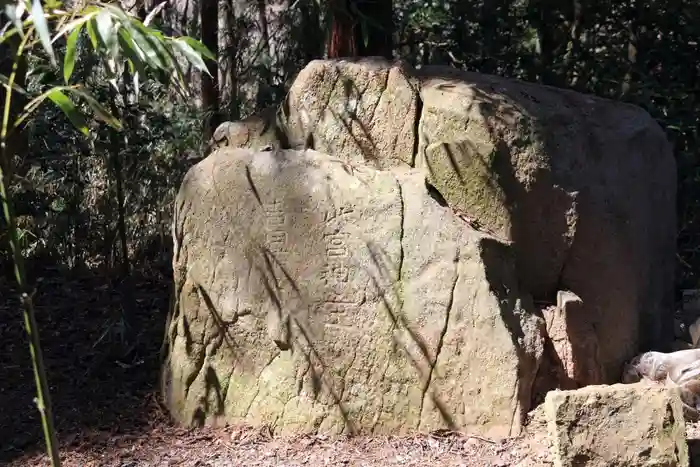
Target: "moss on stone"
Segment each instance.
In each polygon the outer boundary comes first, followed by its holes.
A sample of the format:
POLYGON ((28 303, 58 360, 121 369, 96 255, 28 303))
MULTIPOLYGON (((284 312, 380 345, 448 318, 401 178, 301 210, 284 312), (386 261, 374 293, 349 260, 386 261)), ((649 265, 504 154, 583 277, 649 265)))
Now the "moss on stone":
POLYGON ((499 183, 498 176, 493 168, 498 151, 491 145, 478 147, 469 141, 464 140, 450 143, 440 143, 426 147, 425 156, 429 171, 428 180, 441 194, 450 206, 470 215, 493 232, 503 236, 508 236, 511 222, 505 194, 499 183))

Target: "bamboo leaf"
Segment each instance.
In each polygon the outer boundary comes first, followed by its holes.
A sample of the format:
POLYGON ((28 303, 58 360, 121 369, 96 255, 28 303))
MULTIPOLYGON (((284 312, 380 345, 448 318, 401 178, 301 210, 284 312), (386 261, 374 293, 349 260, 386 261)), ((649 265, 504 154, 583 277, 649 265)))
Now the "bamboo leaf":
POLYGON ((95 17, 91 17, 86 24, 86 28, 94 50, 98 51, 99 44, 97 35, 95 31, 96 28, 95 23, 95 17))
MULTIPOLYGON (((0 44, 4 43, 16 34, 20 34, 20 37, 23 37, 24 34, 23 31, 19 30, 15 27, 13 27, 4 32, 3 32, 1 36, 0 37, 0 44)), ((8 22, 7 25, 9 26, 12 24, 8 22)))
POLYGON ((121 22, 126 22, 131 21, 133 17, 128 14, 121 8, 113 4, 100 4, 103 10, 111 12, 113 16, 117 18, 121 22))
POLYGON ((31 114, 48 96, 53 90, 57 89, 61 90, 65 87, 58 86, 50 89, 47 91, 37 96, 25 105, 22 112, 15 121, 13 128, 15 128, 22 124, 31 114))
POLYGON ((145 65, 142 59, 142 53, 134 43, 129 33, 126 29, 122 28, 119 32, 119 41, 123 54, 127 57, 127 61, 129 66, 129 70, 132 76, 133 82, 133 90, 135 95, 135 99, 139 100, 139 74, 146 75, 145 65))
POLYGON ((80 97, 85 100, 95 114, 95 117, 101 120, 117 130, 121 130, 122 128, 121 122, 116 118, 101 104, 89 93, 82 89, 73 87, 66 90, 80 97))
POLYGON ((11 3, 11 2, 6 4, 4 8, 5 14, 18 31, 20 35, 23 35, 23 28, 22 24, 21 19, 26 10, 26 8, 23 2, 11 3))
POLYGON ((21 23, 22 26, 19 30, 15 27, 9 27, 14 25, 10 22, 6 23, 2 30, 3 31, 0 37, 0 43, 3 43, 9 39, 16 34, 18 34, 22 37, 24 37, 24 30, 28 27, 32 27, 33 21, 31 14, 21 23))
POLYGON ((138 25, 146 31, 146 36, 150 43, 152 44, 159 54, 165 65, 164 70, 170 72, 174 63, 176 64, 177 60, 173 52, 171 47, 168 46, 168 40, 163 34, 163 33, 155 29, 146 27, 142 25, 138 25))
POLYGON ((147 36, 149 32, 147 29, 145 34, 143 29, 138 27, 140 23, 130 21, 123 26, 128 30, 135 45, 137 46, 145 61, 150 67, 167 70, 167 64, 161 55, 160 51, 153 46, 152 39, 147 36))
POLYGON ((175 39, 176 40, 180 40, 186 43, 193 49, 199 53, 202 56, 211 60, 216 60, 215 55, 203 44, 199 41, 190 37, 186 36, 182 36, 175 39))
POLYGON ((139 73, 140 72, 136 71, 132 73, 132 85, 135 99, 138 103, 140 92, 139 73))
POLYGON ((41 0, 32 0, 32 6, 31 15, 35 27, 41 42, 49 57, 50 61, 53 66, 57 65, 54 51, 51 42, 48 26, 41 2, 41 0))
POLYGON ((160 31, 152 30, 152 36, 157 43, 161 52, 167 59, 167 66, 166 71, 170 74, 174 73, 184 77, 184 72, 181 66, 173 46, 173 42, 172 38, 166 37, 160 31))
POLYGON ((118 39, 123 53, 124 53, 128 56, 136 56, 143 63, 144 59, 146 59, 145 53, 143 51, 136 43, 129 29, 124 27, 119 30, 118 39))
MULTIPOLYGON (((36 97, 26 104, 21 114, 14 123, 13 128, 17 127, 23 123, 42 102, 48 98, 55 102, 55 98, 64 103, 59 94, 71 93, 85 100, 88 105, 94 113, 96 118, 103 121, 114 128, 120 130, 122 127, 121 123, 103 106, 91 95, 80 88, 73 86, 56 86, 52 88, 36 97)), ((65 114, 71 119, 70 113, 65 114)))
MULTIPOLYGON (((14 84, 13 82, 12 90, 26 96, 30 95, 29 94, 25 89, 21 87, 15 82, 14 84)), ((0 74, 0 85, 1 85, 6 89, 10 88, 9 87, 9 79, 4 75, 0 74)))
POLYGON ((171 42, 187 59, 190 63, 198 69, 205 72, 211 76, 211 75, 201 55, 196 51, 186 42, 180 39, 176 39, 171 42))
POLYGON ((121 50, 129 62, 131 71, 135 70, 139 72, 145 73, 145 65, 143 61, 144 55, 143 53, 134 42, 128 30, 123 28, 118 31, 118 39, 121 50))
POLYGON ((143 23, 147 27, 153 20, 158 13, 163 10, 163 9, 167 3, 166 1, 163 1, 151 10, 146 17, 143 23))
POLYGON ((116 58, 117 52, 117 25, 113 22, 112 17, 107 9, 104 9, 96 15, 95 20, 97 34, 106 50, 107 54, 111 57, 116 58))
POLYGON ((92 11, 92 12, 85 14, 78 18, 68 23, 60 29, 55 35, 52 41, 53 43, 59 38, 71 32, 77 27, 81 28, 89 21, 97 15, 98 11, 92 11))
MULTIPOLYGON (((0 29, 0 35, 4 35, 10 28, 12 25, 12 23, 10 22, 5 22, 0 29)), ((20 25, 21 27, 21 22, 20 25)))
POLYGON ((64 59, 64 79, 67 85, 74 69, 76 56, 77 40, 84 24, 85 23, 81 23, 71 32, 66 41, 66 53, 64 59))
POLYGON ((49 92, 47 96, 52 102, 58 106, 80 132, 87 136, 89 132, 89 130, 86 119, 84 117, 67 95, 60 90, 55 88, 49 92))

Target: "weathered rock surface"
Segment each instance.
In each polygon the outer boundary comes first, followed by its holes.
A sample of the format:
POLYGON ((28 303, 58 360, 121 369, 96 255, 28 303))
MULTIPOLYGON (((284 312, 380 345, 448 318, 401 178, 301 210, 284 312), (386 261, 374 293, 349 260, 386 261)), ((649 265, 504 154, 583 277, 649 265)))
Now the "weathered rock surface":
POLYGON ((555 467, 652 467, 686 467, 689 463, 682 409, 678 391, 672 388, 617 384, 612 386, 592 386, 572 391, 553 391, 547 394, 544 407, 549 434, 552 444, 552 454, 555 467))
POLYGON ((558 361, 563 373, 563 377, 572 383, 573 387, 580 387, 603 383, 601 366, 598 360, 598 352, 599 344, 596 339, 596 332, 585 313, 582 300, 573 293, 566 291, 560 291, 557 295, 557 305, 543 310, 546 326, 547 334, 551 340, 558 361))
POLYGON ((215 129, 212 139, 209 143, 212 149, 223 147, 236 147, 260 150, 267 147, 277 149, 288 146, 284 132, 279 128, 278 119, 278 109, 275 107, 269 107, 256 115, 252 115, 242 121, 234 122, 224 122, 215 129))
POLYGON ((420 168, 450 206, 461 211, 503 240, 514 242, 520 281, 536 300, 554 302, 558 290, 571 291, 583 300, 579 311, 595 330, 603 381, 617 382, 622 364, 644 347, 666 348, 672 339, 676 171, 671 147, 659 125, 644 110, 631 105, 564 90, 499 77, 428 66, 416 71, 404 63, 388 63, 380 59, 355 60, 313 61, 298 75, 281 110, 280 121, 291 147, 309 146, 349 162, 373 164, 378 167, 407 166, 420 168))
POLYGON ((312 148, 349 162, 368 163, 382 168, 405 165, 413 166, 418 142, 417 126, 420 115, 419 88, 409 74, 409 68, 400 64, 392 65, 382 58, 368 58, 359 62, 345 61, 313 61, 299 73, 290 89, 282 106, 282 121, 291 147, 300 147, 312 144, 312 148))
POLYGON ((354 167, 314 151, 255 151, 225 148, 215 152, 188 171, 175 204, 174 240, 175 304, 167 335, 168 350, 163 383, 166 402, 173 416, 184 424, 243 422, 256 425, 269 424, 276 433, 315 432, 401 433, 442 428, 458 429, 499 437, 518 433, 529 407, 533 382, 542 353, 545 321, 535 315, 529 295, 519 292, 514 259, 508 246, 473 229, 428 194, 421 170, 382 171, 367 167, 354 167))
POLYGON ((416 70, 403 63, 366 59, 311 62, 296 78, 283 105, 239 122, 226 122, 215 132, 213 144, 254 150, 220 149, 191 169, 181 187, 175 211, 175 304, 166 341, 169 347, 164 372, 164 392, 173 416, 185 423, 245 422, 272 425, 277 432, 313 431, 391 433, 449 427, 497 436, 517 433, 530 403, 551 388, 618 381, 623 363, 651 344, 661 351, 673 336, 672 300, 675 241, 675 161, 662 130, 647 113, 637 107, 567 91, 502 78, 433 67, 416 70), (532 309, 534 301, 543 309, 546 320, 532 309))

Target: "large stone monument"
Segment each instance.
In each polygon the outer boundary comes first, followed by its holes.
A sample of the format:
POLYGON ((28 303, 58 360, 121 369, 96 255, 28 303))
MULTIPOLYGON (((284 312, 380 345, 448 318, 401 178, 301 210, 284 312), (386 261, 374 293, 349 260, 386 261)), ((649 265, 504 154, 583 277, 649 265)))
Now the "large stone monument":
POLYGON ((670 336, 675 230, 675 163, 661 127, 637 107, 562 90, 490 76, 429 67, 417 71, 403 64, 368 59, 311 62, 298 76, 280 108, 219 128, 212 143, 222 146, 190 170, 180 188, 173 215, 175 301, 166 338, 163 390, 171 414, 183 424, 224 423, 268 424, 275 432, 398 433, 449 427, 494 436, 517 435, 528 409, 547 389, 613 382, 619 379, 622 363, 652 344, 660 349, 670 336))

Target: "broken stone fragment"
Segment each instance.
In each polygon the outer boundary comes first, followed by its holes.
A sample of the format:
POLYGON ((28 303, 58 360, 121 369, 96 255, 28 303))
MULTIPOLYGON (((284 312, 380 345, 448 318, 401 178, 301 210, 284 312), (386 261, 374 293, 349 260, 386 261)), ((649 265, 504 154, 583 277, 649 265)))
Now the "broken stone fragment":
POLYGON ((225 121, 218 125, 209 143, 210 151, 220 147, 242 147, 259 150, 272 149, 278 149, 285 146, 285 138, 282 131, 279 127, 277 107, 269 107, 257 114, 238 122, 225 121))
POLYGON ((602 369, 599 363, 598 350, 599 346, 596 337, 595 330, 589 320, 582 300, 575 294, 569 291, 558 291, 557 296, 557 306, 543 310, 548 335, 551 340, 563 373, 566 379, 578 387, 603 383, 602 369))
POLYGON ((545 411, 549 436, 552 443, 551 451, 555 467, 649 467, 653 466, 684 467, 689 465, 688 451, 682 405, 677 389, 660 386, 649 386, 642 384, 617 384, 610 386, 592 386, 570 391, 553 391, 547 394, 545 401, 545 411))

